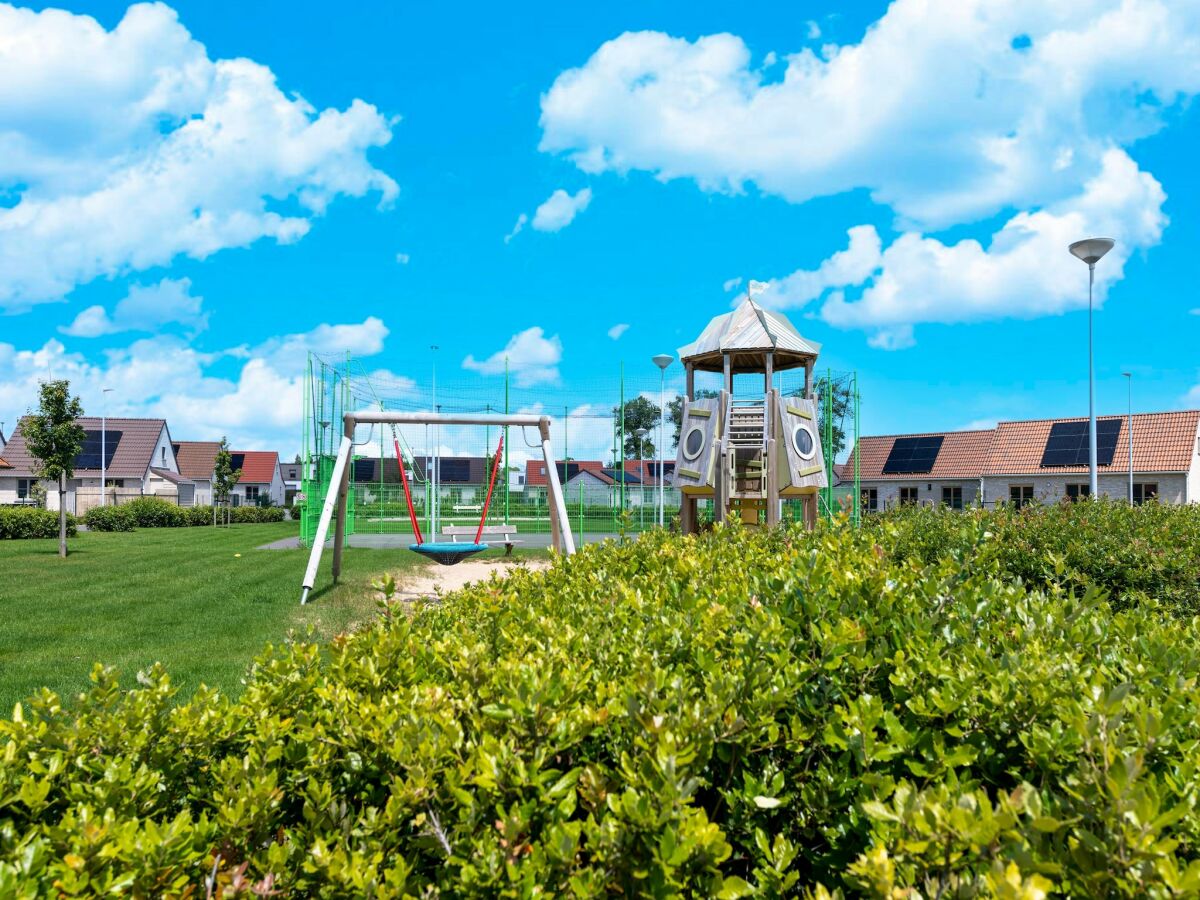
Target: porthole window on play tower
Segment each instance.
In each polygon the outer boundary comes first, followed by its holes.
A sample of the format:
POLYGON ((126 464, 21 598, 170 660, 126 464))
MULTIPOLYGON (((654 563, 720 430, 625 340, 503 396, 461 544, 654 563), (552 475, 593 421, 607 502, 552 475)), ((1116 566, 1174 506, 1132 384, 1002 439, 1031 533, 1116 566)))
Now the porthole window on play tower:
POLYGON ((814 456, 815 450, 815 442, 812 433, 808 427, 804 425, 799 425, 794 429, 792 437, 793 445, 796 452, 804 459, 810 459, 814 456))

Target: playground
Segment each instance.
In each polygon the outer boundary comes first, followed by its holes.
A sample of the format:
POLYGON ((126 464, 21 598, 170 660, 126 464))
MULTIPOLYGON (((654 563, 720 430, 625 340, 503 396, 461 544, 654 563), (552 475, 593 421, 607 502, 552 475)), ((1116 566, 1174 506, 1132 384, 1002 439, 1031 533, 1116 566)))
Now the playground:
POLYGON ((818 369, 819 346, 805 340, 784 315, 764 310, 748 297, 733 312, 717 316, 676 359, 664 354, 636 372, 621 363, 611 377, 586 384, 523 384, 508 377, 440 381, 433 370, 427 384, 369 370, 356 358, 308 355, 303 397, 303 483, 298 544, 310 550, 312 573, 329 543, 338 575, 342 547, 406 547, 448 566, 495 543, 546 547, 569 554, 584 544, 633 536, 655 527, 692 533, 734 516, 751 528, 828 518, 847 508, 857 524, 858 471, 842 471, 835 464, 857 440, 861 403, 856 374, 818 369))

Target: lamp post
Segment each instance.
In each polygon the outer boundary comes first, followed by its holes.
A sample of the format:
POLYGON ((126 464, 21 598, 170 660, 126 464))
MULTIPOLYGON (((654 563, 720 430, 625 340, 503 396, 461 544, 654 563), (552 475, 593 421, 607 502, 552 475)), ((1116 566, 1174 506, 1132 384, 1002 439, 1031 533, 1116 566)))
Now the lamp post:
MULTIPOLYGON (((440 503, 439 496, 439 457, 436 446, 440 444, 440 425, 434 425, 434 442, 435 446, 432 455, 433 468, 430 529, 434 541, 438 540, 436 532, 439 524, 440 503)), ((432 370, 432 403, 435 413, 439 410, 436 395, 436 356, 434 356, 431 366, 432 370)), ((439 345, 430 345, 431 351, 435 354, 439 349, 439 345)), ((426 472, 426 478, 429 479, 429 472, 426 472)))
POLYGON ((106 406, 107 400, 106 395, 114 389, 102 388, 102 410, 101 449, 101 505, 106 507, 107 503, 106 478, 106 406))
POLYGON ((1097 454, 1097 431, 1095 411, 1095 393, 1093 343, 1093 292, 1095 264, 1113 247, 1115 242, 1109 238, 1092 238, 1073 242, 1068 248, 1070 253, 1088 265, 1089 273, 1088 365, 1089 373, 1089 495, 1094 500, 1098 495, 1097 454))
MULTIPOLYGON (((633 431, 638 444, 638 459, 642 462, 641 471, 641 476, 645 476, 644 454, 645 441, 651 429, 646 428, 635 428, 633 431)), ((644 508, 645 494, 644 489, 641 492, 641 500, 638 505, 639 507, 639 528, 644 528, 644 508)), ((619 474, 623 484, 628 474, 623 469, 619 474)))
POLYGON ((1132 372, 1122 372, 1123 376, 1127 379, 1128 404, 1127 409, 1127 424, 1129 451, 1128 482, 1128 501, 1131 507, 1134 502, 1134 486, 1133 479, 1134 475, 1133 452, 1132 403, 1132 372))
POLYGON ((653 357, 652 361, 660 368, 660 420, 659 465, 658 477, 659 485, 658 524, 660 528, 664 527, 665 521, 665 409, 665 370, 674 360, 673 356, 666 354, 660 354, 653 357))

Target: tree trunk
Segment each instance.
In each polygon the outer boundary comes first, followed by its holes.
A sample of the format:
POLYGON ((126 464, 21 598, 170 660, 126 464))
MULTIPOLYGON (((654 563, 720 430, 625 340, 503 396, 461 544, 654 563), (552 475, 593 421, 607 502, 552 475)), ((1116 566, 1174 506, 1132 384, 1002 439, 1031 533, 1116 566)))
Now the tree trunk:
POLYGON ((67 558, 67 535, 65 501, 65 473, 60 473, 58 495, 59 493, 59 554, 61 558, 67 558))

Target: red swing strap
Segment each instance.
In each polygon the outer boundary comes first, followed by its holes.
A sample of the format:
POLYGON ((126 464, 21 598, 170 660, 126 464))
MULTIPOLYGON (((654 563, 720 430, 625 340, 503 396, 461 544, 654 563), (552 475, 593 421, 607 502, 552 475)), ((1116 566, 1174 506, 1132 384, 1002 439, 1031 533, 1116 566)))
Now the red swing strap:
POLYGON ((411 493, 405 470, 404 460, 397 438, 393 433, 393 437, 397 461, 411 523, 418 546, 424 543, 423 538, 413 504, 411 493))
POLYGON ((501 457, 503 446, 503 436, 501 436, 494 459, 489 484, 488 490, 483 507, 480 522, 476 533, 474 543, 479 544, 486 519, 488 510, 492 496, 501 457))

